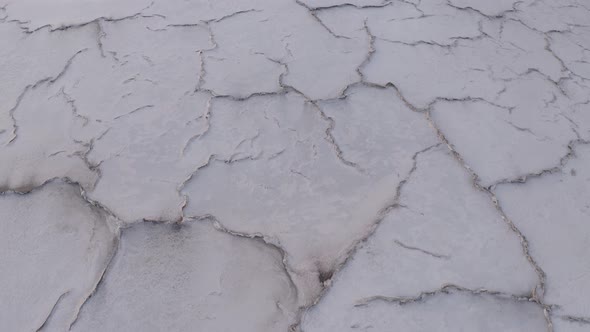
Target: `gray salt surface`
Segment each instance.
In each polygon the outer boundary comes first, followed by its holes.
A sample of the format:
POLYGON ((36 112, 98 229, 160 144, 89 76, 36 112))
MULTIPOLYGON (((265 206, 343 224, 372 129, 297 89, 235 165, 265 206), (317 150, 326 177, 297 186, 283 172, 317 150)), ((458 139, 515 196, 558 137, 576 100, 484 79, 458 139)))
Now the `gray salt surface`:
POLYGON ((445 331, 523 331, 574 332, 590 330, 590 179, 590 3, 585 0, 125 0, 0 0, 0 313, 0 331, 206 331, 210 332, 445 331))

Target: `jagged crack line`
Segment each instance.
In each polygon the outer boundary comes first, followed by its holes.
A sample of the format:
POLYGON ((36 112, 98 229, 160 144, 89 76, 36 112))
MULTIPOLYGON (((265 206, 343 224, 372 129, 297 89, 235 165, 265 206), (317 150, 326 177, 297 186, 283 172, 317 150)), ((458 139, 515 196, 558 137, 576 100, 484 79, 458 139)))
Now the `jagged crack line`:
POLYGON ((403 297, 394 297, 381 295, 377 295, 364 298, 356 302, 355 307, 362 307, 367 306, 374 302, 378 301, 403 305, 414 303, 421 303, 426 301, 433 297, 443 294, 446 295, 452 292, 460 292, 469 293, 473 295, 487 295, 505 300, 511 300, 519 302, 534 302, 530 296, 511 294, 498 291, 490 290, 484 288, 472 289, 453 284, 444 284, 441 288, 430 291, 423 291, 415 296, 403 297))
POLYGON ((52 307, 49 313, 43 322, 40 326, 40 327, 35 330, 38 332, 40 332, 44 328, 51 317, 53 315, 62 299, 68 295, 70 291, 68 290, 60 295, 52 307))

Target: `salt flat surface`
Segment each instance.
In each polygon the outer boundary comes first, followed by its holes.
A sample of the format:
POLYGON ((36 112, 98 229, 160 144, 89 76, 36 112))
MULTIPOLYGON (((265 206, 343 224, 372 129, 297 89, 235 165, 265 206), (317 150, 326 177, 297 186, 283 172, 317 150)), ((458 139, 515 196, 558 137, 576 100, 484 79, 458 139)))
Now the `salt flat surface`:
POLYGON ((0 317, 0 331, 323 331, 544 331, 567 332, 590 331, 590 129, 590 2, 583 0, 228 0, 212 1, 198 0, 0 0, 0 317))

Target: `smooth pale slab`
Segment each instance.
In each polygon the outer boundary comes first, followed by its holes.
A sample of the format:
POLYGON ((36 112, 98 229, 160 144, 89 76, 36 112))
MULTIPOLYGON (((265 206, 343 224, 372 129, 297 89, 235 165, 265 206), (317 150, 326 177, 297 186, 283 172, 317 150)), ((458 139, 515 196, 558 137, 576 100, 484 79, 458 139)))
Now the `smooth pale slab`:
POLYGON ((35 331, 43 326, 50 331, 66 331, 77 314, 82 303, 93 291, 117 246, 117 231, 112 230, 108 223, 107 216, 94 208, 81 198, 79 188, 59 181, 54 181, 25 195, 10 193, 0 194, 0 273, 2 281, 0 285, 0 329, 6 331, 35 331))

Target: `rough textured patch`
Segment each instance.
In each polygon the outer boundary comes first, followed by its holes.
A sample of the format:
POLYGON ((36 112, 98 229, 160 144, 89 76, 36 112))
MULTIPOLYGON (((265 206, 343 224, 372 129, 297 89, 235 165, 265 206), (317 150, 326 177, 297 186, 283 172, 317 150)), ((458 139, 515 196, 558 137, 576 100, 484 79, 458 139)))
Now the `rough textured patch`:
POLYGON ((185 331, 197 328, 209 331, 286 331, 293 320, 293 313, 297 300, 297 292, 283 267, 281 253, 258 240, 237 237, 217 230, 207 221, 169 224, 142 223, 122 231, 120 248, 99 289, 82 310, 81 317, 73 327, 72 331, 127 331, 134 330, 153 331, 166 330, 185 331))
POLYGON ((0 291, 2 295, 2 310, 0 310, 0 329, 10 331, 35 331, 42 328, 54 331, 66 331, 77 315, 81 305, 93 291, 113 254, 117 245, 117 231, 112 230, 106 215, 90 205, 80 197, 79 188, 59 181, 54 181, 25 195, 13 193, 5 193, 0 196, 0 218, 2 222, 2 239, 0 243, 0 261, 2 280, 0 291))

